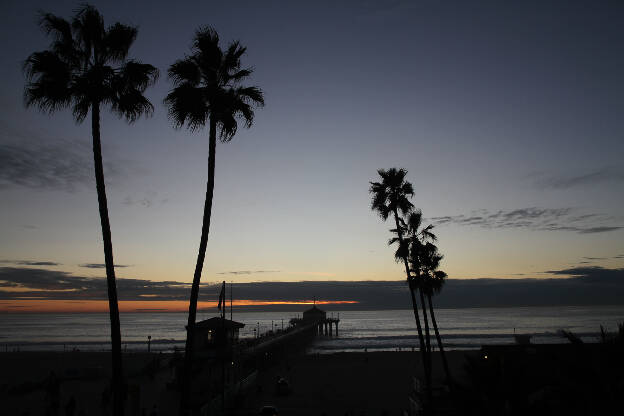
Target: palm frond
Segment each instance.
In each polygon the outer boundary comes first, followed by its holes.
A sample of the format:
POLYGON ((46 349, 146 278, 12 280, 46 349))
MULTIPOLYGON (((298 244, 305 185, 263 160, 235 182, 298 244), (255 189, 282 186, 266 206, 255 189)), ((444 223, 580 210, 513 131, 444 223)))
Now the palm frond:
POLYGON ((241 101, 247 103, 256 107, 261 107, 265 105, 264 98, 264 93, 259 87, 255 86, 249 87, 239 87, 233 90, 234 95, 241 101))
POLYGON ((71 68, 61 59, 57 55, 50 51, 43 51, 31 54, 26 60, 23 65, 23 70, 25 75, 29 81, 26 86, 24 92, 24 102, 27 107, 36 106, 42 111, 50 113, 67 107, 71 102, 71 89, 72 77, 71 68))
POLYGON ((75 48, 71 25, 67 20, 49 13, 42 13, 39 21, 39 25, 46 35, 52 38, 50 50, 66 62, 76 62, 79 58, 76 48, 75 48))
POLYGON ((102 15, 92 5, 83 5, 77 10, 72 22, 72 27, 74 35, 74 39, 80 46, 87 56, 90 56, 93 50, 95 45, 100 45, 104 37, 105 31, 104 23, 102 15))
POLYGON ((184 84, 189 84, 190 86, 197 87, 201 81, 201 73, 200 69, 194 60, 188 57, 187 58, 178 60, 171 65, 168 71, 168 78, 177 86, 184 84))
POLYGON ((169 117, 176 128, 180 128, 186 124, 191 131, 193 131, 204 126, 209 116, 209 108, 203 92, 201 88, 196 88, 186 83, 175 88, 169 92, 164 101, 168 108, 169 117))
POLYGON ((238 124, 235 117, 233 113, 226 113, 221 115, 218 119, 218 124, 220 132, 219 137, 220 141, 225 143, 231 141, 233 137, 237 132, 238 124))
POLYGON ((242 69, 230 74, 229 74, 227 78, 228 82, 235 84, 248 77, 253 73, 253 69, 249 68, 245 68, 247 69, 242 69))
MULTIPOLYGON (((414 206, 409 200, 407 197, 400 196, 395 200, 394 204, 397 206, 397 210, 403 214, 403 215, 407 215, 411 212, 414 207, 414 206)), ((411 195, 409 194, 404 194, 407 195, 411 195)))
POLYGON ((240 67, 240 60, 242 56, 246 51, 246 47, 241 46, 240 41, 232 41, 229 46, 223 57, 223 61, 222 66, 227 72, 226 76, 229 76, 230 71, 237 71, 240 67))
POLYGON ((68 21, 61 17, 54 15, 50 13, 40 13, 39 25, 46 35, 52 37, 54 41, 65 41, 68 39, 72 39, 71 25, 68 21))
POLYGON ((150 101, 137 89, 127 89, 117 95, 112 102, 111 105, 112 110, 121 118, 125 118, 128 123, 133 123, 142 115, 150 116, 153 112, 154 108, 150 101))
POLYGON ((412 235, 416 235, 419 229, 420 229, 422 218, 422 211, 420 210, 416 210, 414 211, 409 213, 407 217, 407 221, 404 221, 407 223, 408 229, 412 235))
POLYGON ((130 60, 125 62, 115 77, 116 87, 117 88, 122 91, 129 90, 135 90, 142 93, 150 86, 155 84, 159 76, 159 70, 150 64, 145 64, 135 60, 130 60))
POLYGON ((81 123, 85 120, 88 115, 92 105, 92 100, 88 96, 84 95, 77 95, 75 93, 72 99, 73 100, 72 113, 77 123, 81 123))
POLYGON ((403 242, 400 242, 395 252, 395 259, 398 263, 398 261, 402 261, 408 257, 409 251, 409 244, 407 241, 403 240, 403 242))
POLYGON ((104 34, 102 41, 102 54, 106 61, 110 60, 114 62, 118 62, 123 60, 127 57, 130 47, 137 37, 138 31, 137 27, 130 26, 119 23, 115 23, 114 25, 110 26, 104 34))
POLYGON ((431 231, 434 227, 435 226, 431 224, 426 227, 420 232, 421 236, 424 241, 428 240, 433 241, 437 241, 437 236, 431 231))
POLYGON ((370 186, 369 191, 373 196, 371 203, 371 209, 377 212, 384 221, 388 218, 390 212, 386 204, 387 198, 386 187, 382 183, 374 182, 370 182, 370 186))
POLYGON ((219 46, 219 37, 217 32, 211 27, 205 26, 199 28, 195 33, 193 43, 193 47, 196 56, 200 58, 200 67, 206 68, 210 72, 215 72, 221 63, 223 54, 219 46))

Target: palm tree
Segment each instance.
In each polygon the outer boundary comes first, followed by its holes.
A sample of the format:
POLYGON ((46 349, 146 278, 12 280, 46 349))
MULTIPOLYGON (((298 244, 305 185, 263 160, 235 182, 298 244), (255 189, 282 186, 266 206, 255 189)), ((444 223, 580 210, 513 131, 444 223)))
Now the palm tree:
MULTIPOLYGON (((412 279, 415 286, 419 288, 419 294, 421 302, 423 306, 423 317, 425 328, 426 349, 429 354, 431 352, 429 327, 425 300, 421 286, 422 277, 420 266, 419 257, 411 255, 413 251, 417 252, 422 244, 428 240, 434 241, 438 238, 432 233, 433 224, 421 229, 422 221, 422 212, 418 210, 409 214, 407 218, 406 224, 408 236, 408 260, 411 264, 411 270, 413 274, 412 279)), ((431 359, 429 355, 430 364, 431 366, 431 359)))
POLYGON ((190 372, 193 356, 193 340, 200 280, 205 256, 210 224, 214 185, 217 132, 222 143, 231 141, 237 130, 238 119, 242 119, 246 128, 251 127, 254 117, 254 107, 264 106, 263 92, 257 87, 244 87, 240 85, 243 80, 252 74, 252 68, 241 68, 241 58, 246 50, 238 41, 232 42, 225 51, 219 47, 219 37, 216 31, 209 27, 202 27, 196 31, 191 49, 192 53, 183 59, 178 60, 169 67, 168 74, 174 86, 164 100, 175 128, 180 128, 185 125, 193 132, 209 123, 208 176, 200 243, 191 291, 187 329, 184 370, 182 382, 181 412, 187 414, 190 382, 190 372))
MULTIPOLYGON (((370 182, 370 187, 369 192, 373 195, 371 207, 373 211, 376 211, 385 222, 392 213, 395 221, 395 229, 391 230, 397 235, 396 240, 399 244, 399 258, 403 261, 411 297, 413 308, 419 339, 421 355, 425 372, 427 383, 427 390, 430 397, 431 393, 430 379, 430 368, 427 356, 426 347, 419 316, 418 307, 415 294, 416 287, 414 286, 408 262, 407 252, 405 251, 406 243, 404 237, 405 229, 405 225, 401 223, 399 212, 403 215, 409 214, 413 209, 413 205, 408 198, 413 196, 414 192, 412 184, 404 180, 407 173, 406 169, 391 168, 387 170, 379 169, 378 173, 381 178, 381 182, 370 182)), ((390 243, 394 242, 391 238, 390 243)))
MULTIPOLYGON (((419 253, 420 248, 425 241, 435 241, 436 237, 431 230, 433 229, 433 224, 421 229, 422 221, 422 213, 419 209, 411 212, 407 215, 405 220, 401 219, 401 226, 407 235, 402 245, 400 243, 395 256, 407 256, 410 267, 410 285, 419 292, 420 301, 423 308, 423 318, 425 329, 425 338, 427 357, 427 361, 429 368, 427 384, 431 385, 432 370, 431 351, 430 333, 426 305, 421 283, 423 278, 421 271, 420 257, 414 254, 419 253)), ((398 239, 394 238, 389 241, 389 245, 395 243, 398 239)))
POLYGON ((422 282, 421 287, 421 293, 424 292, 427 297, 430 314, 431 319, 438 345, 440 351, 444 369, 449 386, 453 385, 452 377, 450 371, 446 357, 441 337, 439 333, 434 311, 432 300, 432 295, 440 293, 446 281, 447 275, 446 273, 438 269, 443 256, 439 253, 437 247, 433 244, 429 242, 420 245, 420 253, 413 253, 420 258, 422 282))
POLYGON ((91 116, 95 177, 103 239, 111 326, 113 411, 115 415, 123 415, 123 377, 122 370, 120 325, 110 225, 108 213, 100 140, 100 105, 107 105, 114 113, 132 123, 144 114, 149 115, 153 112, 153 106, 143 94, 147 87, 153 84, 158 76, 158 70, 151 65, 127 59, 128 52, 137 35, 138 28, 117 23, 105 28, 103 16, 92 6, 85 5, 77 10, 71 22, 49 13, 42 14, 39 25, 52 40, 50 49, 32 53, 24 63, 23 69, 27 79, 24 95, 26 107, 33 106, 44 112, 51 113, 71 106, 76 123, 83 123, 90 110, 91 116))

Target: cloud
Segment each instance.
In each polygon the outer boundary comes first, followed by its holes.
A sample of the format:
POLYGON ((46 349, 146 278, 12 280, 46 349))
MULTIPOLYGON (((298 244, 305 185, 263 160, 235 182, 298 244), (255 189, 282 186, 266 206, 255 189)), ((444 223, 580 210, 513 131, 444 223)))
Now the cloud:
MULTIPOLYGON (((438 307, 484 307, 558 305, 624 305, 624 268, 610 269, 594 266, 552 270, 545 273, 562 277, 552 278, 478 279, 449 279, 440 295, 435 297, 434 302, 438 307)), ((358 301, 357 306, 342 305, 331 305, 332 310, 352 308, 365 309, 407 309, 411 307, 408 289, 404 281, 301 281, 297 282, 265 282, 235 283, 234 293, 238 299, 265 301, 284 301, 321 299, 332 301, 345 300, 358 301)), ((74 301, 101 300, 107 299, 106 279, 75 276, 62 271, 34 268, 0 267, 0 300, 36 299, 60 299, 74 301)), ((179 300, 188 301, 191 284, 172 281, 158 282, 142 279, 121 279, 117 280, 119 300, 179 300)), ((200 301, 217 301, 221 284, 201 284, 200 301)), ((292 311, 293 306, 280 306, 292 311)))
POLYGON ((535 184, 538 188, 545 189, 568 189, 578 187, 583 187, 596 185, 606 183, 620 183, 624 182, 624 170, 608 167, 581 174, 573 175, 546 176, 543 174, 539 174, 535 184))
POLYGON ((598 227, 592 227, 584 229, 580 229, 578 232, 583 234, 598 233, 608 232, 618 230, 623 228, 624 227, 616 226, 609 227, 607 226, 602 226, 598 227))
MULTIPOLYGON (((100 300, 107 299, 107 287, 106 278, 78 276, 64 271, 27 267, 0 267, 0 295, 0 299, 27 298, 63 299, 68 300, 100 300), (11 290, 2 290, 1 288, 6 288, 11 290)), ((144 295, 150 295, 149 299, 158 300, 187 300, 190 292, 190 284, 181 282, 170 281, 156 282, 142 279, 116 278, 119 299, 124 300, 145 300, 144 295)))
MULTIPOLYGON (((61 139, 52 139, 48 137, 36 137, 36 142, 31 136, 30 140, 22 140, 10 143, 6 142, 0 144, 0 189, 19 188, 29 188, 39 190, 63 190, 69 192, 73 192, 80 188, 92 188, 94 184, 93 154, 87 142, 80 142, 61 139)), ((104 166, 105 176, 108 182, 117 182, 131 173, 125 165, 105 159, 104 166)), ((1 133, 6 136, 6 131, 1 133)))
POLYGON ((582 266, 576 267, 558 270, 551 270, 546 272, 556 275, 559 275, 576 277, 584 281, 593 282, 597 281, 619 283, 624 284, 624 268, 609 269, 599 266, 582 266))
POLYGON ((624 259, 624 254, 620 254, 618 255, 602 257, 582 257, 583 261, 580 261, 579 264, 588 264, 593 263, 596 261, 606 261, 611 260, 624 259))
POLYGON ((0 260, 0 263, 33 266, 58 266, 62 264, 60 263, 59 263, 51 261, 45 261, 23 260, 0 260))
POLYGON ((52 144, 46 143, 38 144, 30 142, 24 142, 17 144, 0 144, 0 189, 12 187, 23 187, 37 189, 46 189, 63 190, 71 192, 75 191, 78 186, 92 186, 93 180, 93 173, 92 162, 89 156, 88 149, 68 142, 52 144))
POLYGON ((20 227, 24 229, 32 230, 39 229, 40 227, 36 225, 30 224, 22 224, 20 227))
POLYGON ((156 204, 162 205, 168 202, 170 199, 166 198, 159 197, 158 192, 154 191, 148 191, 144 193, 137 196, 126 196, 123 201, 123 204, 127 206, 137 206, 145 208, 149 208, 156 204))
POLYGON ((460 225, 473 225, 485 228, 522 228, 541 231, 570 231, 584 234, 608 232, 622 229, 622 226, 612 224, 613 218, 605 215, 597 214, 580 214, 573 208, 544 208, 530 207, 520 209, 492 211, 485 209, 475 210, 468 214, 433 217, 429 219, 433 224, 438 226, 451 224, 460 225))
MULTIPOLYGON (((89 263, 85 264, 80 264, 79 267, 87 268, 92 269, 101 269, 106 267, 107 266, 103 263, 89 263)), ((132 267, 129 265, 115 264, 114 267, 117 268, 121 268, 132 267)))
POLYGON ((242 270, 238 271, 231 271, 219 272, 216 274, 223 275, 227 274, 236 275, 249 275, 253 274, 270 273, 280 273, 280 271, 278 270, 256 270, 252 271, 248 270, 242 270))

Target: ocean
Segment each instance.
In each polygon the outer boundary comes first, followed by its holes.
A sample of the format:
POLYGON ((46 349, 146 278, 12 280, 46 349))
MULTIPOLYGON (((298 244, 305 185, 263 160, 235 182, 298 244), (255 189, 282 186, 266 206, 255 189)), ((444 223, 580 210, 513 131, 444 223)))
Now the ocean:
MULTIPOLYGON (((510 344, 514 342, 513 334, 531 334, 533 343, 553 343, 566 342, 557 332, 562 329, 570 330, 589 343, 598 340, 600 324, 610 331, 617 331, 617 324, 624 322, 624 306, 591 306, 575 307, 562 307, 459 308, 436 310, 436 317, 445 346, 449 349, 476 349, 485 344, 510 344)), ((59 351, 76 349, 90 351, 101 351, 109 349, 109 326, 107 314, 26 314, 0 314, 0 349, 10 351, 59 351)), ((339 337, 319 337, 309 346, 308 353, 329 353, 343 351, 407 350, 419 346, 412 310, 347 311, 333 312, 327 307, 328 315, 340 318, 339 337)), ((121 313, 122 331, 122 348, 131 351, 146 351, 147 339, 150 335, 152 351, 169 351, 184 347, 186 313, 121 313)), ((254 337, 254 329, 265 334, 272 326, 276 330, 287 327, 289 320, 302 312, 234 312, 234 319, 246 325, 241 332, 241 338, 254 337)), ((200 312, 198 321, 213 316, 200 312)))

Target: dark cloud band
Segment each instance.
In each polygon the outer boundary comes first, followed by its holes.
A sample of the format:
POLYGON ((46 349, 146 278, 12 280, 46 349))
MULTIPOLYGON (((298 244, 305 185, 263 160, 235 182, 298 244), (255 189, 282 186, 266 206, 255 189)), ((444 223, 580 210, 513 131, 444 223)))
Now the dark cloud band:
POLYGON ((0 260, 0 263, 19 265, 28 266, 58 266, 62 264, 60 263, 59 263, 51 261, 45 261, 25 260, 0 260))
MULTIPOLYGON (((471 279, 449 279, 441 295, 436 296, 435 303, 440 307, 480 307, 574 305, 624 305, 624 268, 610 269, 595 266, 546 271, 561 278, 471 279)), ((358 302, 356 306, 341 306, 362 309, 410 309, 409 295, 404 281, 302 281, 298 282, 273 282, 239 283, 234 285, 235 298, 265 301, 284 301, 320 299, 327 300, 352 300, 358 302)), ((75 276, 63 271, 22 267, 0 267, 0 300, 36 299, 59 299, 76 301, 99 300, 107 299, 106 279, 75 276)), ((119 300, 157 300, 162 301, 177 300, 188 301, 191 284, 172 281, 158 282, 140 279, 117 279, 119 300)), ((221 287, 219 283, 201 285, 200 301, 216 301, 221 287)), ((342 307, 333 304, 334 309, 342 307)))
MULTIPOLYGON (((84 264, 80 264, 79 266, 84 268, 95 269, 102 269, 106 267, 107 266, 103 263, 88 263, 84 264)), ((116 264, 113 266, 116 268, 122 268, 131 267, 130 265, 116 264)))
POLYGON ((451 224, 469 226, 467 225, 479 226, 485 228, 501 228, 516 229, 521 228, 539 231, 570 231, 585 234, 611 232, 624 228, 614 223, 614 218, 600 214, 585 214, 579 213, 573 208, 544 208, 530 207, 521 209, 492 211, 485 209, 477 210, 467 214, 448 216, 433 217, 429 220, 438 226, 451 224))
POLYGON ((534 184, 539 188, 544 189, 567 189, 571 188, 591 186, 608 183, 620 183, 624 182, 624 171, 616 168, 605 168, 582 174, 574 175, 547 176, 541 175, 534 184))

